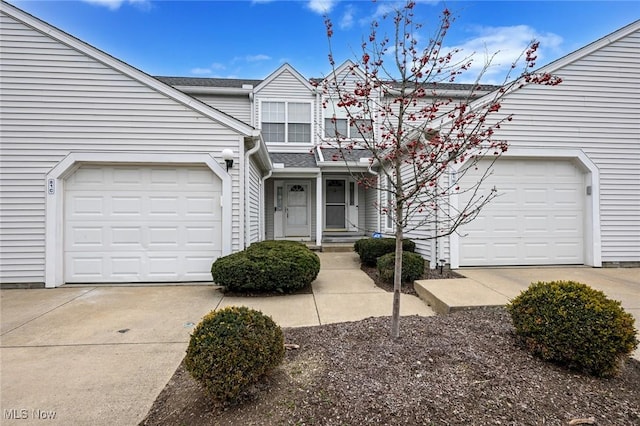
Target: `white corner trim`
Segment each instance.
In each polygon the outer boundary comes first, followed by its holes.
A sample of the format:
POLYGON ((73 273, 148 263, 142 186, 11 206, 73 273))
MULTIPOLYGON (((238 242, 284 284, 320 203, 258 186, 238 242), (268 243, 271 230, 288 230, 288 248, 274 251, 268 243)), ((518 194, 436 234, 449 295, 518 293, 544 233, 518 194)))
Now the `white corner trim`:
MULTIPOLYGON (((507 158, 554 159, 574 160, 586 173, 587 185, 591 186, 591 195, 585 195, 585 227, 584 231, 585 265, 595 267, 602 267, 602 255, 600 206, 600 182, 599 169, 591 159, 580 149, 570 149, 526 148, 510 147, 502 156, 507 158)), ((450 256, 451 268, 456 269, 460 267, 460 246, 459 235, 455 232, 449 236, 450 248, 450 256)), ((458 207, 458 194, 451 194, 451 205, 458 207)), ((454 170, 457 170, 463 165, 459 164, 454 170)))
POLYGON ((232 249, 232 178, 210 153, 153 153, 131 152, 75 152, 69 154, 54 167, 47 175, 44 183, 46 196, 45 209, 45 287, 50 288, 64 284, 64 193, 65 179, 83 164, 164 164, 173 164, 177 165, 198 164, 207 166, 222 182, 222 256, 230 254, 232 249), (53 193, 48 192, 48 185, 53 185, 53 193))

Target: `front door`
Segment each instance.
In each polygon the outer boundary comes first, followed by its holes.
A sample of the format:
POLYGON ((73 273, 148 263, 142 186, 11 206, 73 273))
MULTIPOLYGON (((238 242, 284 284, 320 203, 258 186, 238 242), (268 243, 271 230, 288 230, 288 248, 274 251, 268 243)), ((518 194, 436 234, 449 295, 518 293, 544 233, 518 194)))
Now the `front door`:
POLYGON ((288 183, 284 185, 285 193, 285 210, 284 214, 285 232, 286 237, 310 237, 309 198, 309 183, 288 183))
POLYGON ((331 229, 342 230, 346 229, 346 181, 343 179, 326 179, 325 190, 326 203, 325 218, 325 229, 331 229))

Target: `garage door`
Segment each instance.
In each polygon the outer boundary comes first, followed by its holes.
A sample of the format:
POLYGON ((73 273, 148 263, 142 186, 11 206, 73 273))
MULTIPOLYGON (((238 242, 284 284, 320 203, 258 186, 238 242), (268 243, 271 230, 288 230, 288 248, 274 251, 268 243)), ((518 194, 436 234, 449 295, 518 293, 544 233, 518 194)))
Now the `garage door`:
MULTIPOLYGON (((577 166, 568 161, 540 160, 517 160, 502 158, 494 164, 494 173, 483 183, 483 188, 497 188, 499 196, 483 209, 478 217, 460 230, 460 266, 584 264, 583 244, 585 184, 583 174, 577 166)), ((462 182, 476 182, 487 163, 481 163, 478 171, 466 175, 462 182)), ((461 202, 465 201, 466 196, 461 196, 461 202)))
POLYGON ((210 281, 210 267, 213 260, 221 255, 221 180, 207 168, 192 166, 106 166, 89 165, 79 168, 65 183, 64 261, 65 283, 131 282, 210 281))

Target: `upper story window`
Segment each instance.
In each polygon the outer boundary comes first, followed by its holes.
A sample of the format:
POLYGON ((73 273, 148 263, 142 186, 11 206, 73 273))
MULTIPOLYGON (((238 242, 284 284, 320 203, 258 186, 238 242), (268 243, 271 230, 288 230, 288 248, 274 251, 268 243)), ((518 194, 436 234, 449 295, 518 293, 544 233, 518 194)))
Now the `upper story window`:
POLYGON ((289 102, 285 101, 275 102, 270 101, 262 103, 261 127, 264 140, 268 143, 311 143, 311 103, 299 102, 289 102))
POLYGON ((325 99, 326 107, 324 110, 324 137, 328 139, 371 139, 373 135, 373 130, 372 121, 365 116, 358 107, 348 107, 351 114, 351 119, 345 109, 336 105, 338 99, 325 99))
POLYGON ((325 118, 324 123, 324 133, 326 138, 370 139, 374 133, 372 131, 371 120, 360 119, 356 119, 349 125, 349 118, 343 118, 333 117, 331 118, 325 118))

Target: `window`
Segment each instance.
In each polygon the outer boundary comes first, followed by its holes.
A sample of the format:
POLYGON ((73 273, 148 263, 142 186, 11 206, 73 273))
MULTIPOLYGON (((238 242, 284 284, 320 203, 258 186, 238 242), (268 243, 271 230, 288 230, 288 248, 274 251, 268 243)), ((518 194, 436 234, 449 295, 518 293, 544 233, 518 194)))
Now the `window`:
POLYGON ((337 138, 339 137, 355 139, 369 139, 373 134, 371 127, 371 121, 363 119, 356 119, 352 124, 348 126, 348 118, 325 118, 325 138, 337 138))
POLYGON ((265 142, 272 143, 311 143, 311 103, 289 102, 262 102, 262 115, 261 119, 262 125, 262 131, 265 142))

